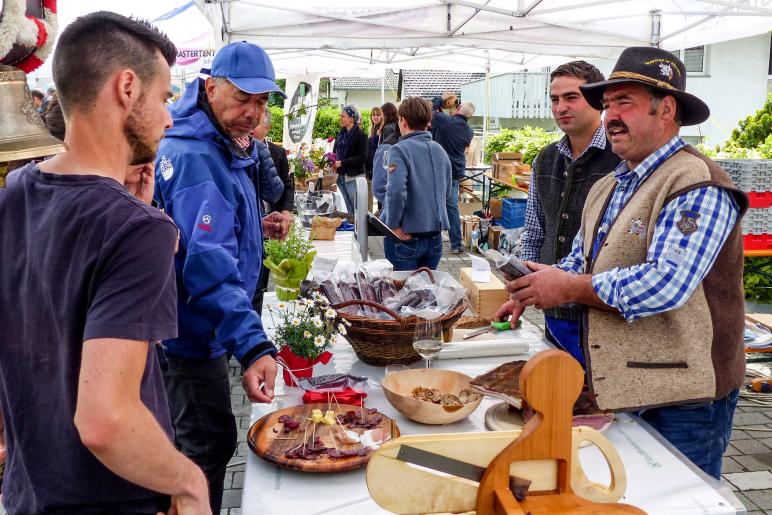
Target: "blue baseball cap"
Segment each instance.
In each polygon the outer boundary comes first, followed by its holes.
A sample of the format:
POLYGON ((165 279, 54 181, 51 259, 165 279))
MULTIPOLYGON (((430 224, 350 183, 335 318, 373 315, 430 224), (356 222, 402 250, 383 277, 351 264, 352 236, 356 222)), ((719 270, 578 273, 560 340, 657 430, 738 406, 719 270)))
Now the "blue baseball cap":
POLYGON ((226 78, 239 89, 245 93, 252 94, 271 92, 276 92, 286 99, 288 97, 275 82, 275 72, 269 56, 263 49, 256 45, 243 41, 226 45, 219 50, 215 56, 211 69, 202 68, 200 72, 215 77, 222 77, 226 78))

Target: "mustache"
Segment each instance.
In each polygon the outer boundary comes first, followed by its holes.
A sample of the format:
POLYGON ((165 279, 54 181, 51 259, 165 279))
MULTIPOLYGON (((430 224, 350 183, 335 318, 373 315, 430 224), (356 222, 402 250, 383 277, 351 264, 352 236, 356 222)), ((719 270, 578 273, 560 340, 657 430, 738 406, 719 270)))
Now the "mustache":
POLYGON ((615 129, 619 129, 628 130, 627 126, 620 120, 614 120, 609 122, 608 123, 606 129, 609 131, 615 129))

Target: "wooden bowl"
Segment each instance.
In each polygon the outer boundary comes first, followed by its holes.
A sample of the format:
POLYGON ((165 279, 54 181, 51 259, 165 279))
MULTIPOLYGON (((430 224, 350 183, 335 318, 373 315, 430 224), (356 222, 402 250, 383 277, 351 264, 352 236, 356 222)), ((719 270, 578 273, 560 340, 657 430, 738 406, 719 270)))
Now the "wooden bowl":
POLYGON ((461 406, 446 406, 416 399, 411 396, 412 390, 417 387, 434 388, 443 393, 451 393, 457 395, 463 388, 470 388, 471 377, 455 371, 438 369, 411 369, 390 374, 384 377, 381 383, 386 398, 394 408, 409 419, 426 424, 446 424, 459 421, 471 414, 479 405, 484 396, 473 393, 471 401, 461 406))

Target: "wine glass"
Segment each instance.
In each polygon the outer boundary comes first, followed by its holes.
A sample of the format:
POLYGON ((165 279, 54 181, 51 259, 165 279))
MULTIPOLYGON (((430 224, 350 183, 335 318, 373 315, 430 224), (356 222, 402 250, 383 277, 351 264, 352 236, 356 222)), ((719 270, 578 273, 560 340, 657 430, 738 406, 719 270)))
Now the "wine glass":
POLYGON ((442 347, 443 339, 443 331, 440 317, 429 318, 419 316, 417 318, 413 340, 413 346, 417 353, 423 357, 426 361, 426 368, 431 368, 431 360, 437 358, 442 347))
POLYGON ((388 170, 389 164, 389 152, 390 152, 387 148, 383 153, 383 160, 382 165, 385 170, 388 170))

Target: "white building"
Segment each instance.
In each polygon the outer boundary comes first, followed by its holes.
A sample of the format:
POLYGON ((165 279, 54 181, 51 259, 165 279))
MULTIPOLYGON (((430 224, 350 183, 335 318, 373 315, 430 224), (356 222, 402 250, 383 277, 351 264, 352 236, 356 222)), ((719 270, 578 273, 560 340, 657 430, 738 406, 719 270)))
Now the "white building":
MULTIPOLYGON (((772 91, 772 60, 770 56, 771 40, 770 33, 756 36, 682 50, 673 51, 685 62, 687 70, 687 91, 696 95, 707 103, 711 110, 711 117, 703 124, 683 128, 681 134, 687 142, 693 144, 702 142, 710 146, 724 144, 740 120, 754 113, 763 106, 768 94, 772 91)), ((551 115, 549 103, 549 73, 545 70, 504 74, 490 78, 488 82, 490 129, 495 130, 502 127, 540 126, 548 130, 557 130, 551 115)), ((485 101, 485 80, 478 80, 461 86, 461 98, 475 102, 478 108, 474 123, 481 124, 485 101)), ((610 60, 591 60, 607 77, 611 72, 616 61, 610 60)))

